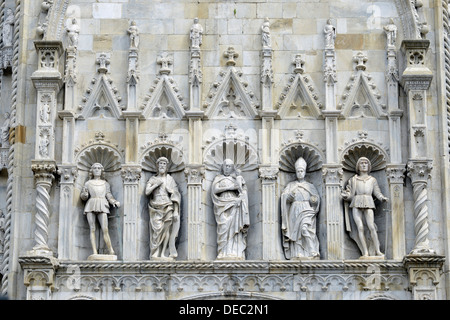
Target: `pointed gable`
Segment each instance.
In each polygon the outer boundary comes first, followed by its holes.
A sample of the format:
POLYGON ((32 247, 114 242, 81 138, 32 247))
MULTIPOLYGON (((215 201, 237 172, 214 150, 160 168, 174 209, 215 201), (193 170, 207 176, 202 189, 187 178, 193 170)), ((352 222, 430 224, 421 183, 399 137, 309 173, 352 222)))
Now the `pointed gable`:
POLYGON ((180 93, 177 84, 174 79, 170 76, 171 70, 170 66, 173 64, 173 57, 164 51, 163 53, 158 56, 157 63, 161 66, 157 77, 154 81, 154 85, 149 90, 149 94, 144 98, 145 102, 141 107, 145 118, 168 119, 182 119, 185 115, 186 104, 183 102, 184 98, 180 93))
POLYGON ((308 75, 304 74, 303 66, 304 62, 300 54, 295 57, 294 63, 295 67, 292 74, 289 79, 289 84, 284 89, 276 106, 278 110, 278 114, 281 119, 297 118, 314 119, 320 118, 323 105, 319 101, 319 96, 316 91, 315 86, 312 80, 308 75))
POLYGON ((226 70, 222 70, 208 93, 206 102, 204 106, 206 108, 205 113, 206 117, 213 119, 254 119, 258 114, 259 102, 257 101, 253 91, 248 87, 248 82, 244 80, 242 71, 235 68, 235 63, 234 58, 238 57, 238 55, 231 46, 227 51, 225 55, 229 58, 226 70))
POLYGON ((97 118, 95 117, 104 118, 120 118, 122 114, 122 110, 124 107, 120 105, 122 99, 118 92, 117 88, 113 85, 113 81, 107 76, 109 63, 109 56, 104 53, 98 54, 97 61, 98 67, 96 76, 91 81, 91 86, 86 91, 78 108, 78 118, 80 119, 97 118))
POLYGON ((372 80, 371 75, 365 71, 366 69, 365 63, 367 62, 367 57, 362 52, 358 52, 354 57, 353 60, 356 64, 355 71, 352 75, 340 102, 338 108, 342 110, 342 113, 345 118, 359 118, 363 117, 368 118, 380 118, 388 116, 385 111, 386 105, 381 103, 381 96, 372 80))

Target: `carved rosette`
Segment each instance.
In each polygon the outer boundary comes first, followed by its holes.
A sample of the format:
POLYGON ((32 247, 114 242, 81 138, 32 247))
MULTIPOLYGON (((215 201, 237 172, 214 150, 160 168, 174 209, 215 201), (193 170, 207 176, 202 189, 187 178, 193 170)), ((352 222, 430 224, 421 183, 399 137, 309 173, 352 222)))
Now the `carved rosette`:
POLYGON ((51 250, 49 248, 47 243, 48 237, 48 230, 50 211, 50 191, 54 178, 55 180, 56 165, 54 161, 48 160, 50 161, 33 161, 31 168, 34 173, 36 186, 36 221, 35 240, 36 244, 33 248, 33 252, 37 254, 51 254, 51 250))
POLYGON ((412 253, 421 254, 419 253, 433 254, 436 252, 429 247, 429 243, 428 236, 429 232, 428 215, 429 217, 428 208, 428 192, 427 188, 428 184, 428 180, 431 176, 432 164, 432 160, 410 160, 407 165, 408 174, 407 174, 410 179, 413 186, 414 209, 415 227, 415 244, 412 253))

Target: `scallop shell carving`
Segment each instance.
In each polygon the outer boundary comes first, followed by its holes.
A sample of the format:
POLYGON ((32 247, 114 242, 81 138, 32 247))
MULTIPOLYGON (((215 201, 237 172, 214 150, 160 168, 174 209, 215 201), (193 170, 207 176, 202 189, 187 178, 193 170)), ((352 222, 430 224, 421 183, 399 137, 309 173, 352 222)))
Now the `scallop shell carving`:
POLYGON ((78 158, 78 169, 85 171, 89 171, 93 163, 100 163, 103 165, 105 172, 111 172, 115 171, 120 170, 121 166, 121 157, 118 152, 106 146, 96 146, 87 149, 81 152, 78 158))
POLYGON ((322 167, 323 162, 322 157, 318 151, 310 146, 301 144, 296 144, 289 146, 285 147, 281 152, 279 164, 280 166, 280 170, 288 172, 295 172, 295 163, 299 157, 303 157, 307 164, 307 172, 312 172, 318 170, 322 167))
POLYGON ((250 171, 258 168, 258 159, 257 154, 248 144, 238 140, 232 140, 228 141, 223 141, 223 143, 219 142, 215 144, 206 152, 205 159, 205 165, 207 170, 215 171, 219 171, 225 159, 231 159, 234 163, 237 170, 244 171, 250 171))
POLYGON ((386 155, 379 149, 373 146, 365 144, 359 144, 349 149, 344 153, 342 163, 344 169, 350 171, 355 172, 356 164, 360 157, 365 157, 369 159, 371 163, 371 171, 376 171, 384 169, 386 166, 386 155))
POLYGON ((151 172, 157 172, 157 166, 156 162, 158 158, 162 157, 166 157, 169 161, 168 170, 169 173, 184 170, 185 166, 184 156, 182 150, 172 146, 167 145, 163 146, 157 146, 150 149, 142 159, 142 169, 151 172))

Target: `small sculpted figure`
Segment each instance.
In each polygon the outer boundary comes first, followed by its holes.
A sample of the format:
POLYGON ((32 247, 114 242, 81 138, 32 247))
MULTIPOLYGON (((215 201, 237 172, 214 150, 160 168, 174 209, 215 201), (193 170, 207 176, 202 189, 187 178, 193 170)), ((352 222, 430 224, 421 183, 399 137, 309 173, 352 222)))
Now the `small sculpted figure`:
POLYGON ((331 20, 327 20, 327 22, 324 28, 325 38, 325 48, 328 49, 334 49, 335 47, 336 32, 336 28, 331 24, 331 20))
POLYGON ((384 256, 380 249, 380 244, 377 233, 377 227, 374 221, 374 209, 376 209, 373 197, 374 196, 381 201, 385 202, 389 199, 383 195, 380 189, 377 181, 374 177, 369 175, 371 168, 370 160, 365 157, 362 157, 357 160, 356 169, 357 174, 349 179, 346 189, 341 192, 341 195, 344 200, 350 202, 349 208, 352 208, 352 216, 357 228, 358 245, 362 253, 362 257, 377 256, 384 256), (365 236, 364 220, 369 232, 370 238, 365 236))
POLYGON ((220 174, 215 177, 212 184, 212 199, 214 206, 214 212, 217 225, 218 259, 245 260, 245 252, 247 244, 247 232, 250 224, 249 217, 248 200, 247 187, 244 179, 235 168, 233 160, 227 159, 223 163, 220 174))
POLYGON ((203 27, 201 25, 198 18, 194 18, 194 23, 191 28, 190 33, 191 44, 192 48, 197 48, 198 50, 202 44, 203 27))
POLYGON ((110 255, 115 255, 111 242, 108 229, 108 216, 110 213, 110 205, 114 207, 120 207, 120 201, 115 200, 111 192, 110 185, 104 178, 104 169, 102 164, 98 163, 94 163, 91 167, 89 174, 91 178, 85 184, 80 195, 81 199, 87 202, 84 209, 84 213, 87 217, 90 229, 90 240, 94 255, 99 254, 96 246, 95 223, 97 218, 103 233, 103 239, 110 255))
POLYGON ((316 219, 320 204, 320 199, 319 194, 314 185, 305 180, 307 164, 303 158, 299 158, 295 163, 297 180, 289 183, 284 190, 281 196, 281 205, 283 244, 285 255, 287 259, 317 259, 320 257, 319 250, 319 242, 316 233, 316 219))
POLYGON ((130 37, 130 44, 131 48, 138 48, 139 46, 139 39, 140 41, 139 32, 135 21, 132 21, 128 30, 129 31, 127 31, 130 37))
POLYGON ((7 111, 5 114, 5 120, 2 125, 0 129, 1 137, 1 145, 4 149, 5 148, 10 146, 9 140, 10 128, 10 115, 7 111))
POLYGON ((157 161, 158 172, 156 176, 151 177, 146 184, 145 194, 150 197, 148 206, 150 218, 150 224, 152 232, 150 240, 151 247, 150 248, 152 259, 174 259, 178 256, 175 247, 175 242, 178 235, 180 224, 180 207, 181 197, 176 183, 172 176, 167 173, 169 161, 166 157, 159 157, 157 161))
POLYGON ((74 17, 71 21, 71 25, 70 23, 66 28, 66 30, 68 34, 69 46, 76 48, 77 48, 80 29, 79 24, 78 26, 77 21, 74 17))

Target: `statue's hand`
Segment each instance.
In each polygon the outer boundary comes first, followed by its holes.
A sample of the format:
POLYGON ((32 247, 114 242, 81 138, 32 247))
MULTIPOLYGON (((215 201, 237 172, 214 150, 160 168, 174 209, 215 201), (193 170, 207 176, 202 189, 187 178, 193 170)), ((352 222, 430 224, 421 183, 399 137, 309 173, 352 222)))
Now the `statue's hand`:
POLYGON ((112 205, 114 206, 118 208, 119 208, 121 204, 119 203, 121 202, 117 201, 112 205))

